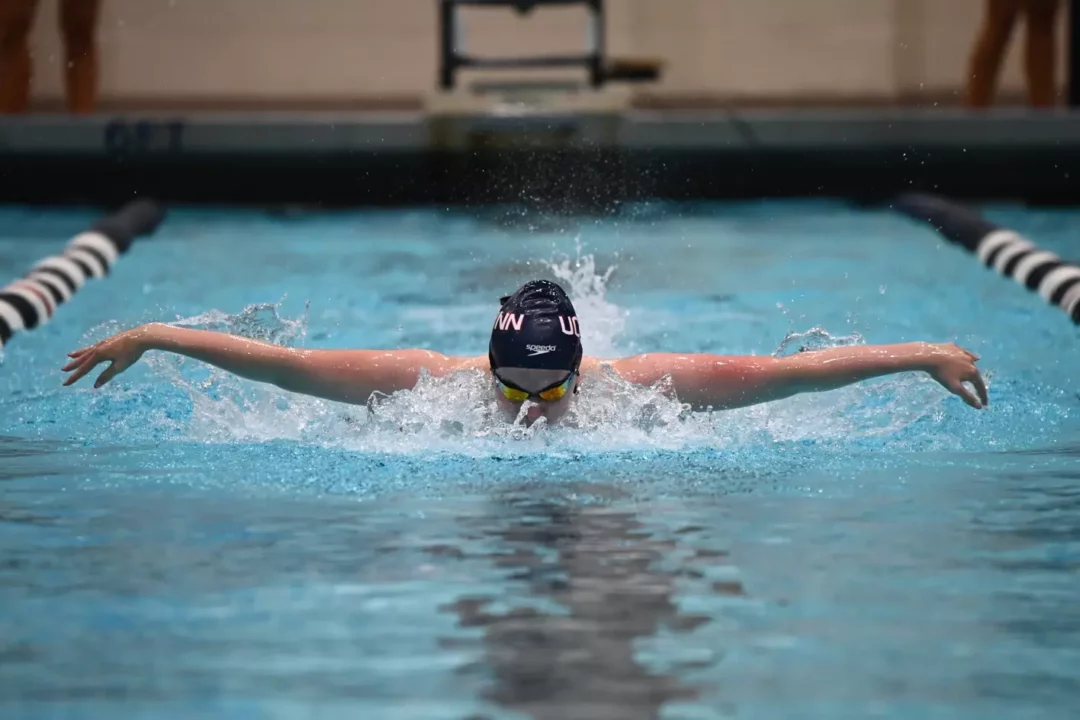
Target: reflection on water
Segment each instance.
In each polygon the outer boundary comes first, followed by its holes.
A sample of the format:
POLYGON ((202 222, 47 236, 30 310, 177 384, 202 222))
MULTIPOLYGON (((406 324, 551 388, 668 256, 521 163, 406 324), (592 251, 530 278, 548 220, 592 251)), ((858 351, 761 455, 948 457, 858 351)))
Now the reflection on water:
MULTIPOLYGON (((674 602, 680 571, 669 568, 676 541, 657 538, 632 509, 539 496, 535 491, 503 493, 492 502, 489 516, 469 519, 465 523, 484 540, 485 558, 504 571, 523 594, 519 597, 465 596, 443 609, 456 614, 462 627, 482 629, 485 666, 471 670, 489 673, 492 681, 484 696, 503 707, 543 720, 577 717, 634 719, 657 718, 666 702, 693 699, 699 690, 677 677, 650 669, 640 660, 637 645, 663 628, 674 633, 689 631, 710 620, 705 616, 684 613, 674 602)), ((580 485, 560 488, 560 497, 616 499, 617 491, 609 486, 580 485)), ((717 592, 742 594, 739 583, 726 583, 717 592)), ((436 547, 431 552, 447 555, 447 547, 436 547)))
POLYGON ((1006 637, 1021 639, 1028 650, 1028 661, 977 672, 973 682, 982 695, 1004 701, 1030 703, 1036 700, 1048 703, 1061 698, 1080 697, 1080 677, 1076 670, 1080 661, 1080 473, 1073 464, 1078 453, 1076 445, 1052 451, 1008 453, 1023 462, 1024 457, 1048 461, 1058 458, 1069 464, 1042 468, 1036 476, 1029 472, 1002 472, 994 479, 1000 484, 1003 502, 974 513, 973 530, 985 546, 995 551, 988 559, 989 568, 1013 581, 996 593, 996 625, 1006 637), (1071 658, 1071 662, 1063 663, 1057 658, 1071 658))
MULTIPOLYGON (((281 457, 293 490, 271 492, 267 467, 258 468, 259 491, 229 492, 224 487, 129 479, 108 487, 47 478, 0 483, 0 717, 50 711, 67 702, 87 718, 125 717, 134 701, 153 703, 155 718, 293 716, 403 718, 628 718, 1069 717, 1080 688, 1080 584, 1080 479, 1060 455, 995 457, 994 466, 1038 464, 1037 471, 969 470, 920 478, 915 464, 902 486, 888 471, 836 479, 821 475, 797 479, 814 492, 781 491, 762 481, 753 493, 715 471, 707 494, 660 483, 629 483, 593 469, 590 482, 552 479, 572 465, 477 462, 468 494, 443 482, 421 492, 399 490, 382 499, 359 492, 307 493, 298 468, 320 477, 325 469, 314 456, 281 457)), ((380 471, 320 450, 343 473, 386 488, 410 466, 380 471)), ((235 448, 214 456, 215 467, 233 479, 258 458, 235 448)), ((9 443, 7 461, 34 449, 9 443)))

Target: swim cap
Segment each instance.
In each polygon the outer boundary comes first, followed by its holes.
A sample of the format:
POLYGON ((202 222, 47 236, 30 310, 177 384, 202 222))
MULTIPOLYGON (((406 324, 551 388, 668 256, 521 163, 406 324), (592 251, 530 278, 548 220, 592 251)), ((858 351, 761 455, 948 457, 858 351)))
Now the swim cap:
POLYGON ((525 284, 511 295, 501 298, 501 308, 495 320, 489 346, 489 361, 493 370, 502 367, 513 367, 572 371, 578 369, 583 354, 576 312, 568 296, 560 286, 547 280, 533 280, 525 284))

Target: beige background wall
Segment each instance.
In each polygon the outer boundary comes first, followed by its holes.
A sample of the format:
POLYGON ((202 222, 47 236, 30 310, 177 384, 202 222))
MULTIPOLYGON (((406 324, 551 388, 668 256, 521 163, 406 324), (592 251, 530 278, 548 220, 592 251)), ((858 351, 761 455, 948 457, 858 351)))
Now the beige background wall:
MULTIPOLYGON (((126 104, 170 100, 348 103, 372 99, 415 97, 434 89, 437 63, 437 0, 105 0, 99 34, 102 51, 102 99, 126 104)), ((671 98, 701 96, 769 100, 813 96, 884 98, 923 93, 950 96, 962 88, 966 59, 981 15, 981 0, 609 0, 608 43, 612 53, 661 57, 667 62, 663 82, 647 87, 648 94, 671 98)), ((475 52, 529 53, 582 49, 585 45, 584 10, 549 8, 522 20, 504 10, 466 10, 466 44, 475 52)), ((60 97, 62 52, 57 34, 57 0, 43 0, 34 30, 35 100, 46 103, 60 97)), ((1015 42, 1002 80, 1005 91, 1022 89, 1021 42, 1015 42)))

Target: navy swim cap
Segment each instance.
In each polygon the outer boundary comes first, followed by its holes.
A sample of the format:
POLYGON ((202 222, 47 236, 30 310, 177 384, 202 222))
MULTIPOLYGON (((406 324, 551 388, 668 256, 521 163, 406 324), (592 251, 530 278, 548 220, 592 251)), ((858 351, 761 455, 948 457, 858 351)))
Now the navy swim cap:
POLYGON ((501 308, 495 320, 489 346, 489 361, 493 370, 502 367, 576 371, 583 355, 576 312, 568 296, 560 286, 547 280, 533 280, 524 285, 511 295, 501 298, 501 308))

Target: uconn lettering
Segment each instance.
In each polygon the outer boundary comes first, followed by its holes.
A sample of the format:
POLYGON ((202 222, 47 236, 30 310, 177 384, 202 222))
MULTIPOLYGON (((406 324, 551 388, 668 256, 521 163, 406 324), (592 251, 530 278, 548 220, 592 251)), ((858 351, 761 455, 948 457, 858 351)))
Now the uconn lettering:
POLYGON ((500 312, 497 317, 494 326, 500 330, 505 331, 512 327, 514 331, 520 331, 522 327, 524 316, 523 314, 509 313, 500 312))
POLYGON ((577 316, 570 316, 566 317, 559 315, 560 327, 563 333, 563 334, 580 337, 580 333, 577 316))

